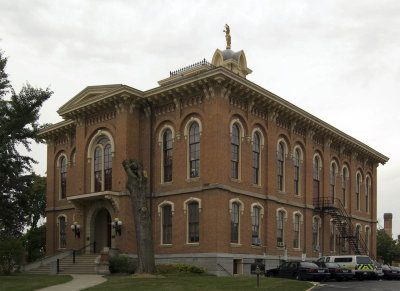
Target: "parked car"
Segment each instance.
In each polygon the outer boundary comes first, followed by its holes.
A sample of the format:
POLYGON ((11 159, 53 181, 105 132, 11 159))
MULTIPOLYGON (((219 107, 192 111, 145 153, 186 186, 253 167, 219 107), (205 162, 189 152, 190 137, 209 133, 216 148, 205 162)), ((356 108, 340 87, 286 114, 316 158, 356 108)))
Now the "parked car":
POLYGON ((367 278, 374 279, 377 277, 376 271, 373 263, 369 256, 361 255, 342 255, 338 256, 329 256, 321 257, 317 262, 331 262, 338 263, 342 268, 346 268, 351 270, 355 278, 362 280, 367 278))
POLYGON ((377 262, 378 261, 373 261, 374 266, 376 271, 376 277, 377 275, 376 279, 382 279, 383 275, 382 265, 377 262))
POLYGON ((390 266, 386 265, 382 265, 383 277, 383 279, 391 280, 393 279, 397 279, 397 271, 393 271, 390 266))
POLYGON ((275 268, 269 269, 265 271, 265 276, 268 277, 274 277, 278 276, 280 268, 281 267, 277 267, 275 268))
POLYGON ((281 277, 291 278, 299 280, 307 280, 320 281, 324 281, 330 278, 330 274, 328 268, 319 268, 316 264, 309 262, 295 261, 290 262, 285 262, 279 267, 278 276, 281 277))
POLYGON ((315 262, 318 266, 323 268, 327 268, 330 274, 330 278, 335 280, 338 281, 349 280, 353 278, 353 274, 350 269, 343 268, 338 264, 337 263, 323 262, 315 262))
POLYGON ((400 268, 398 267, 393 266, 389 266, 392 271, 392 274, 394 274, 393 279, 395 279, 400 280, 400 268))

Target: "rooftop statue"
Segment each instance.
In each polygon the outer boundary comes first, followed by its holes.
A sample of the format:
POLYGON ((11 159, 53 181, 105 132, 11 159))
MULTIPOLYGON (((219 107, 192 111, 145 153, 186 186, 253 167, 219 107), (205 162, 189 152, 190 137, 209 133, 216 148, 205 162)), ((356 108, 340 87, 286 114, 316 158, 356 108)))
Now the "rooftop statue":
POLYGON ((226 49, 231 49, 231 42, 230 29, 228 25, 228 24, 225 25, 225 29, 226 30, 222 31, 226 33, 226 40, 227 44, 226 49))

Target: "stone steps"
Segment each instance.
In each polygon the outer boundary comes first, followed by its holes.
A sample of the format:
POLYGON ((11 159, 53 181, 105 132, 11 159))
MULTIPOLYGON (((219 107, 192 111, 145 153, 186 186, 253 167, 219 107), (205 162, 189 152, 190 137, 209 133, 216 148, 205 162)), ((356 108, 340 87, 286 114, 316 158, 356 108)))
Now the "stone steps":
MULTIPOLYGON (((76 255, 75 260, 75 264, 73 264, 73 259, 72 255, 60 260, 59 265, 59 274, 96 274, 95 265, 96 267, 95 260, 98 255, 90 255, 85 254, 81 255, 76 255)), ((50 274, 50 265, 45 265, 29 271, 26 273, 35 274, 50 274)))

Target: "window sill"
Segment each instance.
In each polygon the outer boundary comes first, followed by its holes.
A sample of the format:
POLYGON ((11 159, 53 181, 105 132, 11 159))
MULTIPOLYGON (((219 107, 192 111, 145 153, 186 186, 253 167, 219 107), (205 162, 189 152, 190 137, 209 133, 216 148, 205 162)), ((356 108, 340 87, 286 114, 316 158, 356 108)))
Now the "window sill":
POLYGON ((283 194, 283 195, 287 194, 285 191, 277 190, 278 194, 283 194))
POLYGON ((251 185, 255 188, 257 188, 261 189, 262 187, 262 185, 256 184, 251 185))
POLYGON ((200 246, 200 243, 186 243, 186 246, 192 247, 196 247, 200 246))
POLYGON ((301 251, 301 248, 299 247, 297 248, 293 248, 294 251, 301 251))
POLYGON ((159 247, 162 248, 170 248, 174 245, 170 244, 160 244, 159 247))
POLYGON ((231 178, 231 181, 237 183, 241 183, 243 182, 239 179, 231 178))
POLYGON ((186 182, 189 183, 198 182, 200 179, 200 177, 192 177, 194 178, 190 178, 186 179, 186 182))
POLYGON ((173 182, 171 181, 167 182, 163 182, 162 181, 161 186, 169 186, 173 184, 173 182))
POLYGON ((243 244, 238 243, 230 243, 230 247, 238 248, 243 246, 241 245, 243 244))
POLYGON ((294 194, 294 197, 298 199, 300 199, 304 197, 300 194, 298 195, 294 194))
POLYGON ((255 249, 261 249, 262 247, 262 245, 252 245, 251 247, 255 249))

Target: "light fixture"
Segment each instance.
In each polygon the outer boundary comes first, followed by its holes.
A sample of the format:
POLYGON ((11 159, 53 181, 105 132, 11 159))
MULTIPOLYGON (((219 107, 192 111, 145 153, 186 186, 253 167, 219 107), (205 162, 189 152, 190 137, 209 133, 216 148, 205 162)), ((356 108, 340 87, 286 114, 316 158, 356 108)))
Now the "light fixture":
POLYGON ((74 232, 75 236, 76 239, 76 237, 80 238, 80 224, 79 226, 78 222, 75 221, 71 226, 71 230, 74 232))
POLYGON ((122 221, 117 218, 115 218, 113 223, 112 226, 115 230, 116 234, 120 235, 121 237, 122 227, 122 221))

